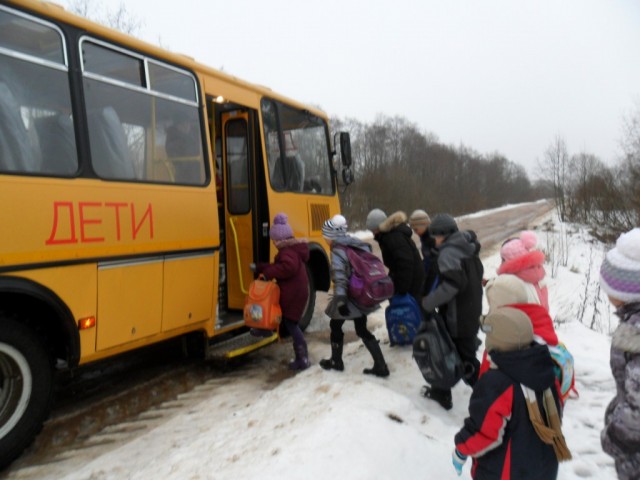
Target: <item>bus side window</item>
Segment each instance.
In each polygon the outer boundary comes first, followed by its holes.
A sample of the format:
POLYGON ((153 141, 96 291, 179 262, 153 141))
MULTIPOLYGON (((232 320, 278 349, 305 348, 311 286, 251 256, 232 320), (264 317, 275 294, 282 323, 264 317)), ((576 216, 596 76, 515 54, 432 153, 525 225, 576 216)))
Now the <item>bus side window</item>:
POLYGON ((134 179, 135 175, 124 130, 117 113, 112 107, 109 106, 89 113, 89 134, 93 167, 98 175, 105 178, 120 179, 134 179))
POLYGON ((36 172, 40 170, 41 161, 37 138, 28 131, 20 114, 20 106, 14 94, 6 83, 0 81, 0 169, 5 171, 36 172))
POLYGON ((197 184, 202 182, 202 157, 200 145, 202 141, 200 135, 199 124, 192 119, 184 118, 169 126, 166 130, 165 150, 169 158, 174 159, 173 164, 175 171, 175 179, 177 183, 190 184, 197 184))
POLYGON ((71 175, 75 173, 77 169, 77 156, 73 126, 73 122, 70 115, 58 114, 35 119, 34 122, 38 134, 42 155, 43 162, 42 171, 46 173, 51 173, 65 175, 71 175))

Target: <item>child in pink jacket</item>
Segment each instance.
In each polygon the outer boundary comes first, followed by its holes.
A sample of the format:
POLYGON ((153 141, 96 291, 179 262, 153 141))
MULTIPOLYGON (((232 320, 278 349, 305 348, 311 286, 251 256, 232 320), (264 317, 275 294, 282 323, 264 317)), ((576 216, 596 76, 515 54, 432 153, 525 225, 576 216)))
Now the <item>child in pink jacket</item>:
POLYGON ((543 252, 535 248, 538 241, 536 234, 532 231, 523 231, 518 238, 512 238, 503 243, 500 251, 502 262, 497 271, 497 275, 506 274, 511 274, 516 276, 522 280, 535 294, 538 303, 549 311, 548 292, 545 282, 546 273, 544 269, 545 256, 543 252))

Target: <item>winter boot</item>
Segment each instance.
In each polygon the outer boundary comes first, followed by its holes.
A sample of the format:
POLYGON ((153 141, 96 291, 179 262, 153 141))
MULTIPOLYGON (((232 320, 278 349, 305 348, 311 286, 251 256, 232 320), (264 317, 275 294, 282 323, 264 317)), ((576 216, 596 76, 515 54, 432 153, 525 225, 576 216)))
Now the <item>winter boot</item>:
POLYGON ((331 369, 339 371, 344 371, 344 365, 342 360, 343 344, 342 342, 331 342, 331 358, 327 359, 322 359, 319 363, 322 368, 326 370, 330 370, 331 369))
POLYGON ((377 339, 373 338, 367 340, 363 340, 365 346, 368 350, 373 358, 374 364, 372 368, 365 368, 363 371, 364 374, 370 374, 381 377, 387 377, 390 373, 387 366, 377 339))
POLYGON ((310 364, 308 357, 308 353, 306 344, 294 344, 295 359, 289 363, 289 369, 299 371, 309 368, 310 364))
POLYGON ((452 406, 452 399, 451 390, 445 390, 427 386, 424 386, 421 393, 424 397, 435 401, 439 404, 446 410, 451 410, 452 406))
POLYGON ((251 328, 249 334, 254 337, 265 338, 267 338, 273 336, 274 332, 269 330, 261 329, 251 328))

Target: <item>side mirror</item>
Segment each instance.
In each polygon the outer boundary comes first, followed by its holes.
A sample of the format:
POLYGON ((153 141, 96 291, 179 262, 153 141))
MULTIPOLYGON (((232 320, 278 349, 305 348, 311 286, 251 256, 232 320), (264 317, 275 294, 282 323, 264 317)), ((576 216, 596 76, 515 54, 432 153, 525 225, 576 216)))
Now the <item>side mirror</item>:
POLYGON ((354 182, 354 176, 353 172, 350 167, 344 167, 342 171, 342 181, 345 186, 347 186, 354 182))
POLYGON ((340 132, 340 149, 342 165, 345 167, 351 167, 352 163, 351 149, 350 134, 347 132, 340 132))

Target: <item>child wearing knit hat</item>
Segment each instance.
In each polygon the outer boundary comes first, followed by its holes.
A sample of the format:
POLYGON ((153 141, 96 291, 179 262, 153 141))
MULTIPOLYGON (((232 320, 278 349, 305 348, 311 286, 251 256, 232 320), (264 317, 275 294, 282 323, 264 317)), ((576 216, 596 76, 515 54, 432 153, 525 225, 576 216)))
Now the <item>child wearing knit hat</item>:
MULTIPOLYGON (((548 310, 537 302, 537 297, 533 288, 514 275, 508 274, 502 274, 490 280, 485 287, 485 292, 489 306, 489 313, 506 306, 519 310, 527 316, 532 326, 534 335, 533 340, 537 343, 546 345, 551 349, 567 349, 559 341, 553 322, 548 310)), ((562 404, 571 391, 576 391, 573 387, 573 377, 565 379, 562 371, 558 369, 556 373, 559 379, 556 385, 562 404), (563 382, 571 382, 571 390, 566 391, 567 385, 563 382)), ((488 345, 483 354, 480 366, 479 375, 481 376, 489 370, 490 362, 487 354, 489 348, 488 345)))
POLYGON ((552 412, 542 400, 547 393, 557 412, 560 408, 557 392, 553 387, 555 380, 552 360, 547 347, 533 342, 533 328, 527 315, 514 307, 498 307, 481 320, 481 328, 486 334, 486 347, 491 357, 492 368, 478 379, 469 401, 469 416, 464 421, 464 425, 454 437, 455 448, 452 454, 452 462, 457 474, 461 475, 468 456, 473 457, 472 478, 506 478, 524 480, 544 480, 557 478, 558 462, 554 448, 540 437, 531 419, 528 407, 529 399, 525 397, 525 391, 530 392, 542 408, 534 407, 545 418, 552 412))
POLYGON ((537 299, 536 303, 541 304, 544 308, 549 309, 548 296, 548 292, 545 281, 546 273, 544 269, 545 256, 543 252, 536 248, 538 240, 536 234, 532 231, 522 231, 518 237, 509 239, 503 243, 500 252, 502 262, 497 271, 498 275, 505 274, 513 274, 528 284, 530 288, 535 290, 535 295, 537 299))
POLYGON ((600 284, 614 307, 620 322, 613 335, 610 356, 610 365, 616 384, 616 395, 606 410, 601 440, 603 450, 614 458, 618 478, 622 480, 637 479, 640 471, 640 451, 637 447, 640 443, 640 422, 638 416, 640 409, 640 392, 637 388, 640 384, 640 228, 635 228, 617 238, 615 247, 606 253, 600 272, 600 284))
POLYGON ((429 231, 431 220, 427 212, 421 209, 415 209, 409 217, 409 225, 415 234, 420 238, 421 246, 421 251, 423 262, 423 266, 425 273, 425 279, 423 289, 423 295, 426 295, 434 288, 438 281, 438 274, 436 261, 437 257, 437 252, 435 244, 435 240, 431 235, 429 231))
POLYGON ((324 370, 344 371, 344 363, 342 357, 344 337, 343 326, 346 320, 354 321, 355 332, 362 341, 374 360, 373 367, 364 369, 363 373, 386 378, 390 373, 378 341, 367 327, 367 315, 379 307, 366 308, 359 305, 350 298, 348 287, 352 269, 348 256, 347 249, 356 249, 371 252, 371 245, 353 236, 347 234, 347 220, 341 215, 337 214, 323 223, 322 230, 323 237, 330 247, 331 255, 331 274, 333 286, 333 294, 325 310, 325 314, 330 318, 330 330, 331 354, 330 358, 320 360, 319 364, 324 370))
MULTIPOLYGON (((298 324, 304 313, 309 295, 309 280, 307 276, 306 264, 310 258, 310 253, 307 241, 303 239, 296 239, 285 213, 278 213, 274 218, 269 234, 274 244, 278 250, 273 263, 258 263, 254 269, 256 274, 262 274, 268 279, 276 279, 280 288, 280 304, 282 311, 282 323, 292 338, 295 357, 288 367, 293 370, 304 370, 310 366, 306 341, 298 324)), ((259 335, 252 328, 252 334, 259 335)))

